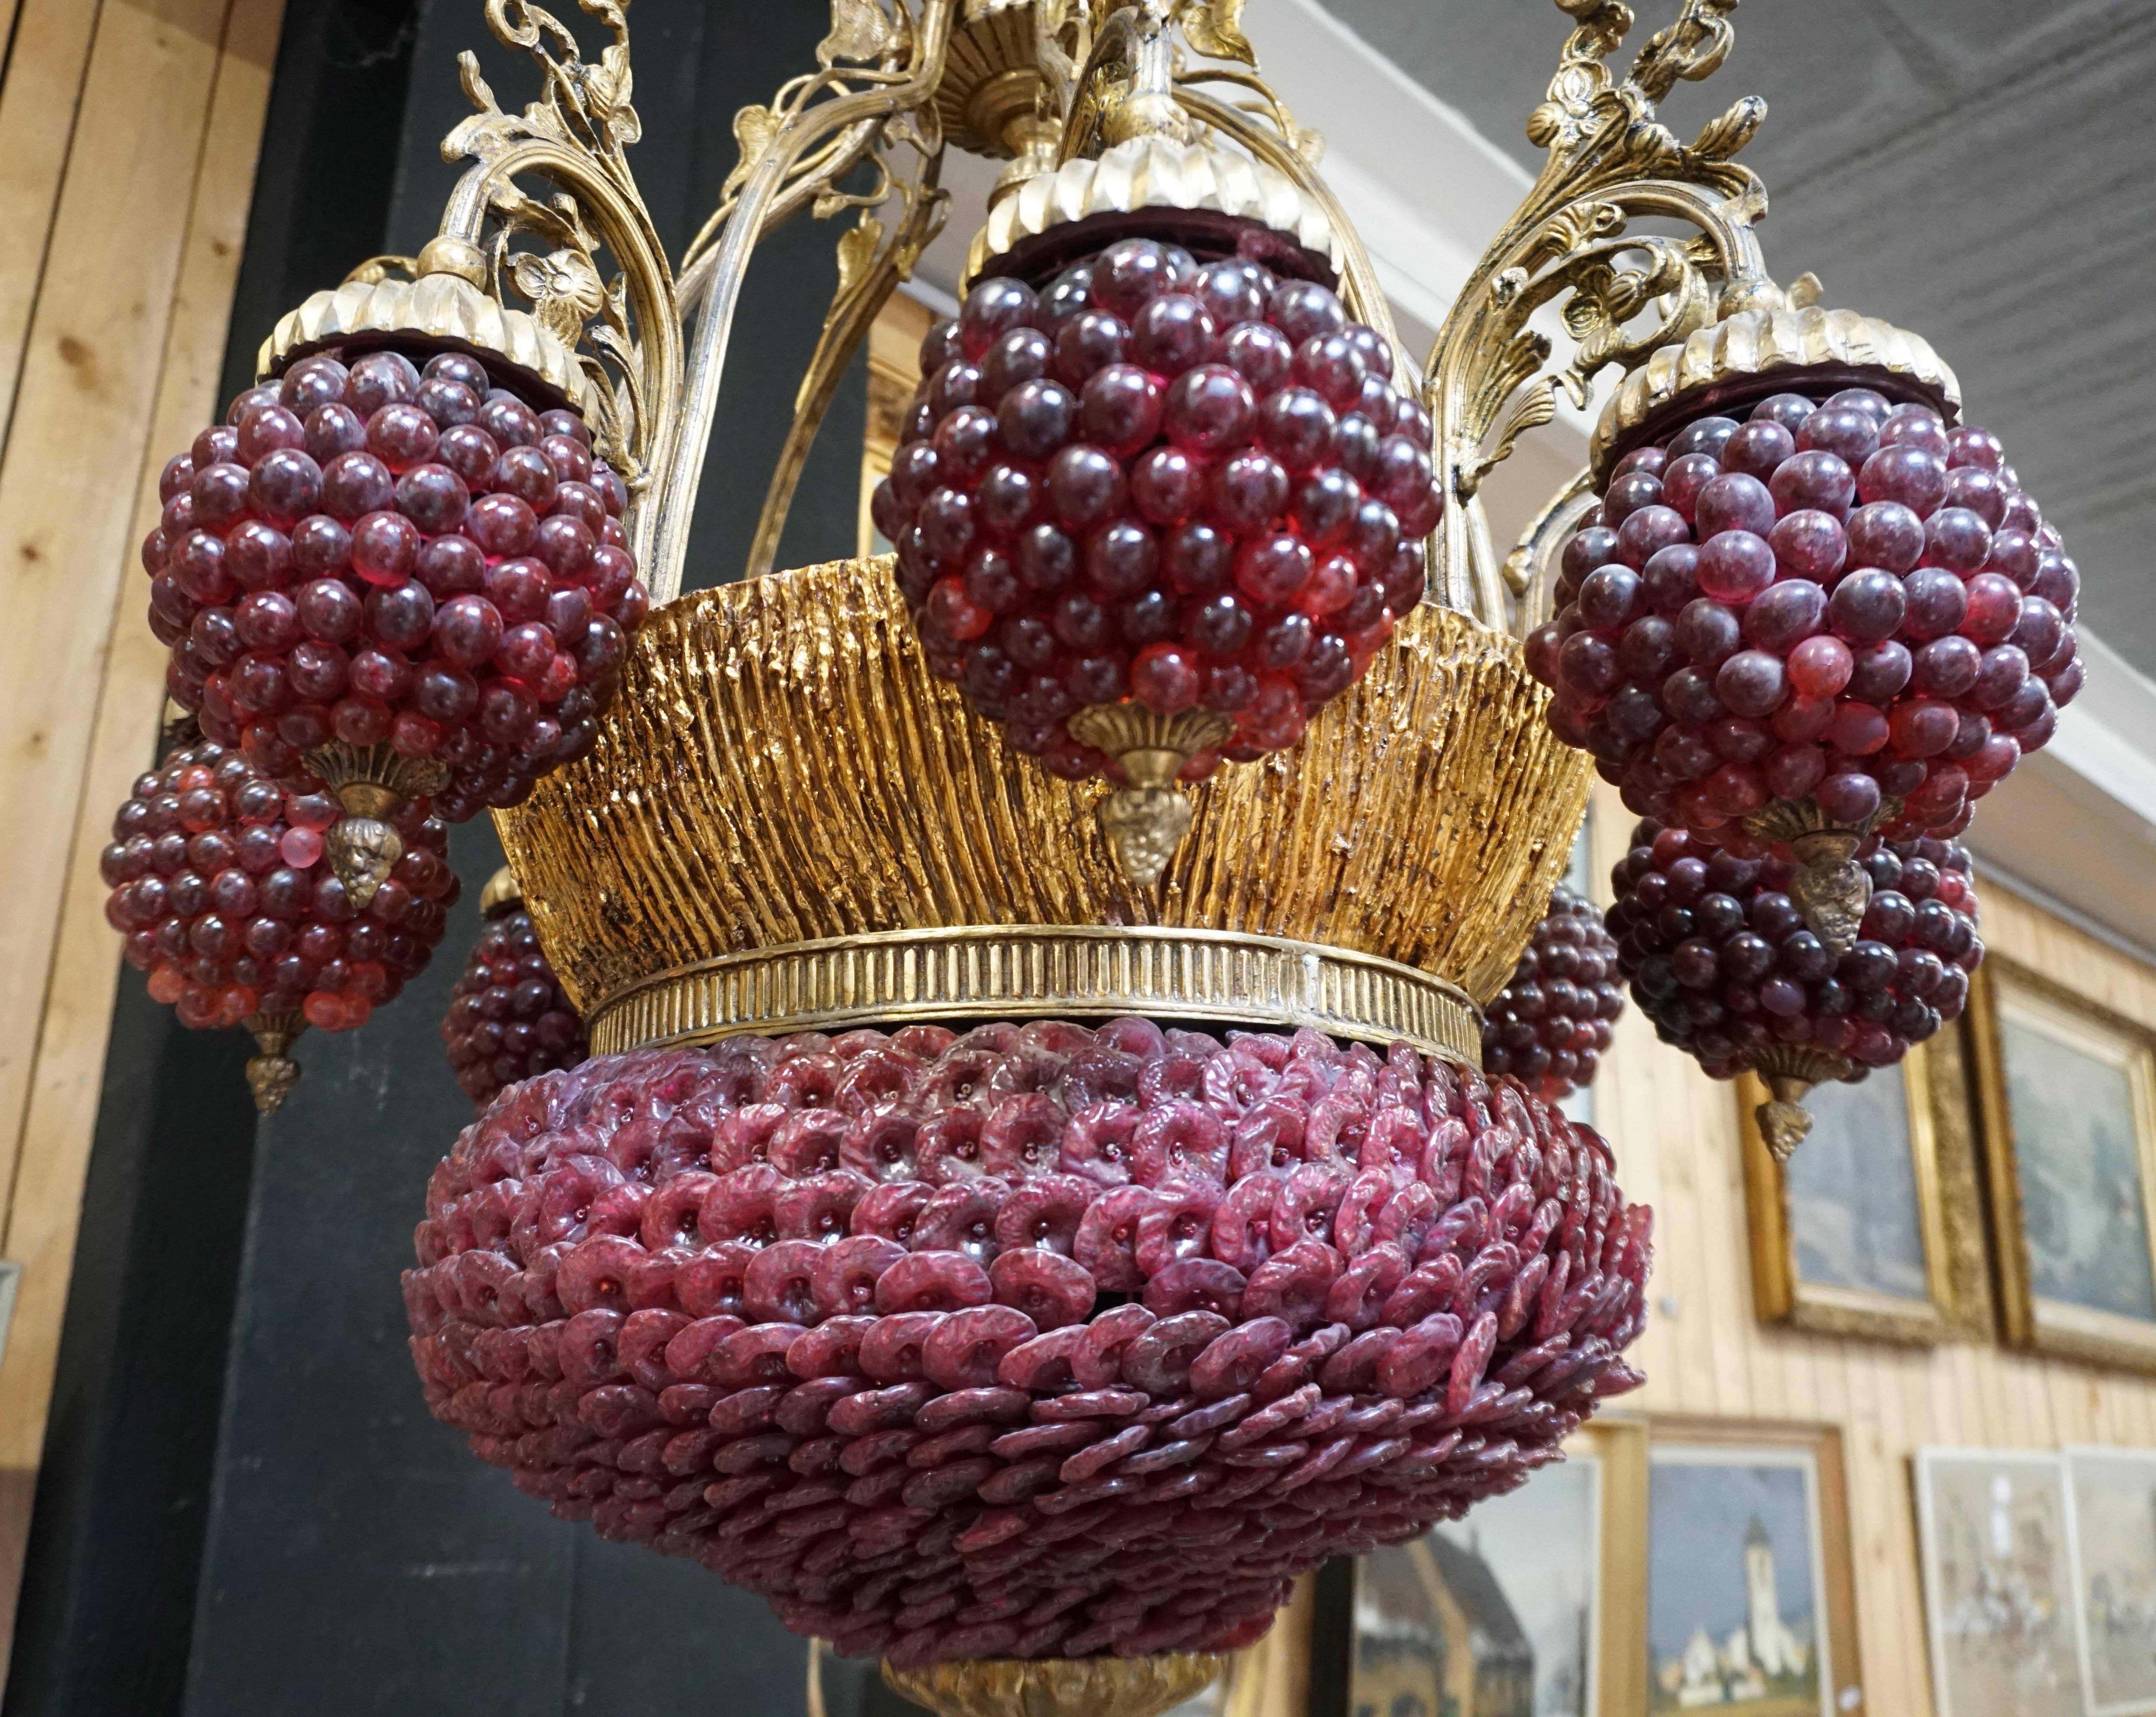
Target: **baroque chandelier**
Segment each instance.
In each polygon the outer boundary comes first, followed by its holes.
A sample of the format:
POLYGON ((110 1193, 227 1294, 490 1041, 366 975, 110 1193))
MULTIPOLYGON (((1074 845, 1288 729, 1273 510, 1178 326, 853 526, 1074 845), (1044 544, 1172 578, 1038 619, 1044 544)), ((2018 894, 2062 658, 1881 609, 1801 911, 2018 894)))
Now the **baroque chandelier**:
POLYGON ((443 1035, 477 1114, 433 1174, 404 1285, 415 1364, 432 1412, 558 1515, 704 1565, 941 1712, 1164 1710, 1264 1633, 1299 1572, 1422 1531, 1527 1479, 1602 1402, 1634 1386, 1652 1219, 1621 1195, 1609 1144, 1553 1105, 1593 1077, 1624 994, 1715 1077, 1759 1073, 1776 1153, 1802 1139, 1809 1089, 1889 1064, 1960 1012, 1982 951, 1961 831, 2078 689, 2073 565, 1924 341, 1766 274, 1753 230, 1766 195, 1737 156, 1765 115, 1748 97, 1683 145, 1656 105, 1723 62, 1736 0, 1693 0, 1616 75, 1630 8, 1583 0, 1530 133, 1547 164, 1461 289, 1424 366, 1402 350, 1369 259, 1242 31, 1242 0, 838 0, 815 66, 735 120, 742 157, 676 270, 637 194, 626 0, 578 0, 611 38, 594 60, 538 5, 487 0, 492 33, 537 64, 539 99, 512 112, 463 57, 473 113, 444 145, 467 168, 420 254, 372 259, 277 325, 254 387, 168 468, 143 561, 184 731, 120 812, 104 865, 127 956, 190 1027, 248 1026, 264 1110, 290 1089, 299 1035, 357 1027, 428 961, 456 893, 445 828, 490 810, 509 857, 443 1035), (773 572, 793 486, 846 364, 950 211, 938 175, 947 147, 1006 161, 872 510, 895 555, 773 572), (834 296, 741 581, 683 595, 689 531, 742 283, 762 237, 801 213, 845 217, 834 296), (1518 439, 1615 371, 1589 465, 1500 556, 1478 492, 1518 439), (1596 771, 1640 818, 1606 919, 1558 884, 1596 771))

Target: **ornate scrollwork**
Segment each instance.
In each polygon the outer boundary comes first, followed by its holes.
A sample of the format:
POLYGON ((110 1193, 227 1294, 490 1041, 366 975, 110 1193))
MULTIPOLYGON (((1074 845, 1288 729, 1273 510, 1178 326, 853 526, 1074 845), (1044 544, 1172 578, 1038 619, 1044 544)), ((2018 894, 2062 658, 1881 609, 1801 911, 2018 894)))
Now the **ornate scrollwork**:
POLYGON ((628 163, 626 151, 642 134, 634 104, 625 0, 578 0, 583 12, 602 23, 613 39, 588 62, 574 33, 531 0, 487 0, 485 19, 498 42, 530 54, 542 73, 541 96, 517 113, 503 109, 470 52, 459 56, 462 85, 475 110, 444 140, 444 158, 475 161, 451 198, 439 238, 418 259, 418 269, 460 274, 508 303, 511 292, 531 305, 534 319, 573 353, 586 382, 584 400, 597 450, 620 472, 632 495, 630 528, 639 556, 647 552, 654 519, 645 496, 678 418, 682 347, 671 271, 628 163), (552 187, 552 196, 536 197, 517 182, 526 175, 552 187), (601 265, 605 256, 617 266, 610 276, 601 265))
POLYGON ((1736 103, 1686 146, 1656 118, 1656 104, 1679 80, 1706 78, 1721 64, 1732 45, 1733 0, 1686 0, 1677 20, 1648 40, 1621 81, 1606 64, 1632 27, 1632 8, 1611 0, 1557 0, 1575 23, 1544 100, 1530 115, 1527 134, 1548 154, 1537 181, 1462 290, 1435 346, 1424 379, 1448 507, 1434 551, 1436 598, 1497 625, 1507 619, 1507 580, 1491 551, 1477 495, 1483 479, 1527 430, 1551 420, 1559 391, 1584 407, 1596 376, 1612 366, 1629 369, 1720 315, 1782 297, 1763 269, 1752 226, 1766 212, 1765 193, 1755 175, 1732 160, 1764 119, 1764 103, 1749 96, 1736 103), (1554 303, 1577 349, 1566 366, 1551 372, 1552 341, 1530 320, 1554 303), (1677 220, 1698 229, 1689 241, 1630 232, 1630 223, 1642 216, 1677 220))

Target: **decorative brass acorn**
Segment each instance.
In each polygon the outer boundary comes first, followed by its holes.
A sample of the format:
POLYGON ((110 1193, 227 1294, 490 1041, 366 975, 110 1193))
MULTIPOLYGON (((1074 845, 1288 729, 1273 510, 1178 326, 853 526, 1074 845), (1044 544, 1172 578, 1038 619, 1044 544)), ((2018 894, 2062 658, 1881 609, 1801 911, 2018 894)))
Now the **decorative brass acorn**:
POLYGON ((1193 807, 1174 784, 1190 757, 1222 744, 1235 730, 1228 716, 1195 710, 1166 716, 1131 702, 1090 706, 1070 718, 1068 729, 1074 738, 1111 756, 1122 768, 1127 785, 1106 797, 1098 809, 1101 827, 1123 869, 1142 887, 1157 884, 1194 820, 1193 807))
POLYGON ((1229 1660, 1219 1653, 1199 1653, 1151 1657, 946 1662, 919 1669, 897 1669, 886 1661, 882 1671, 885 1681, 901 1694, 942 1717, 1155 1717, 1196 1694, 1223 1674, 1229 1660))
POLYGON ((346 889, 355 911, 363 910, 405 851, 403 841, 388 820, 408 801, 439 793, 449 784, 449 770, 437 759, 406 757, 385 743, 363 750, 333 741, 303 754, 307 767, 332 791, 346 813, 326 833, 324 845, 333 870, 346 889))
POLYGON ((259 1053, 246 1064, 245 1073, 259 1114, 265 1116, 278 1112, 300 1076, 301 1069, 286 1053, 307 1027, 304 1017, 297 1012, 268 1012, 251 1015, 242 1023, 254 1036, 259 1053))
POLYGON ((1764 1140, 1777 1162, 1785 1162, 1810 1130, 1814 1120, 1802 1101, 1815 1084, 1848 1079, 1855 1068, 1845 1057, 1816 1045, 1775 1043, 1758 1051, 1751 1062, 1772 1093, 1772 1100, 1758 1105, 1754 1114, 1764 1140))

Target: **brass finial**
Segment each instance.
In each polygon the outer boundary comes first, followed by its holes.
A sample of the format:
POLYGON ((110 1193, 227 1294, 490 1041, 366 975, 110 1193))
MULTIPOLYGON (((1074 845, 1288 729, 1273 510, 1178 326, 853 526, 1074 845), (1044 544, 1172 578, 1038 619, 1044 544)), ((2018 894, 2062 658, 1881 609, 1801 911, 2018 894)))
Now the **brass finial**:
POLYGON ((346 890, 355 910, 363 910, 404 852, 403 842, 388 821, 407 801, 438 793, 449 783, 448 769, 434 758, 408 758, 385 744, 363 750, 334 741, 304 753, 305 765, 335 795, 346 814, 326 834, 325 847, 333 870, 346 890))
POLYGON ((1752 1064, 1769 1088, 1773 1099, 1758 1106, 1754 1112, 1762 1136, 1777 1162, 1785 1162, 1811 1130, 1814 1120, 1802 1101, 1815 1084, 1848 1079, 1856 1069, 1845 1057, 1816 1045, 1774 1043, 1753 1056, 1752 1064))
POLYGON ((1224 1672, 1229 1660, 1219 1653, 1198 1653, 1149 1657, 947 1662, 914 1670, 883 1663, 883 1679, 896 1692, 942 1717, 1156 1717, 1203 1691, 1224 1672))
POLYGON ((298 1079, 301 1069, 286 1053, 296 1038, 307 1028, 304 1017, 297 1012, 276 1012, 252 1014, 242 1023, 254 1036, 259 1053, 246 1064, 245 1073, 259 1114, 267 1116, 278 1111, 298 1079))
POLYGON ((1858 939, 1872 891, 1870 874, 1855 856, 1872 829, 1899 815, 1902 801, 1887 798, 1873 816, 1860 823, 1837 823, 1826 817, 1814 799, 1777 801, 1743 819, 1744 830, 1759 838, 1788 844, 1799 862, 1788 891, 1812 931, 1836 958, 1848 952, 1858 939))
POLYGON ((1193 807, 1174 785, 1182 770, 1194 756, 1221 745, 1233 732, 1233 722, 1224 715, 1198 710, 1163 715, 1132 702, 1089 706, 1069 720, 1071 736, 1115 758, 1128 783, 1103 800, 1097 812, 1102 830, 1123 869, 1140 887, 1157 884, 1194 819, 1193 807))

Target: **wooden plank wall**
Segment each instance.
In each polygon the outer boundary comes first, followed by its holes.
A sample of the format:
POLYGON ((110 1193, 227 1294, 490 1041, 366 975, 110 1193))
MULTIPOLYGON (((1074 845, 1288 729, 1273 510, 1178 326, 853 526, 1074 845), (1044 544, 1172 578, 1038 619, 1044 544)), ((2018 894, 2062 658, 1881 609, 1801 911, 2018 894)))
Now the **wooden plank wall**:
POLYGON ((13 979, 0 993, 0 1254, 25 1267, 0 1379, 0 1671, 3 1674, 57 1355, 118 966, 96 865, 114 809, 155 753, 164 655, 149 633, 136 545, 155 524, 161 464, 212 418, 283 8, 279 0, 0 0, 0 29, 13 27, 0 100, 0 220, 11 241, 11 264, 0 273, 0 399, 8 402, 0 454, 0 795, 12 838, 8 889, 0 892, 0 940, 13 979))
MULTIPOLYGON (((1656 1207, 1657 1243, 1650 1324, 1635 1356, 1650 1381, 1626 1402, 1647 1412, 1831 1423, 1841 1429, 1846 1460, 1866 1709, 1876 1717, 1923 1717, 1933 1711, 1909 1456, 1921 1444, 2055 1449, 2067 1442, 2156 1447, 2156 1381, 2006 1351, 1990 1340, 1923 1350, 1814 1335, 1759 1325, 1753 1313, 1735 1090, 1703 1078, 1687 1058, 1658 1042, 1635 1011, 1627 1012, 1597 1086, 1598 1122, 1617 1149, 1627 1194, 1656 1207)), ((1987 944, 2135 1019, 2156 1027, 2156 972, 1993 885, 1983 894, 1982 928, 1987 944)), ((1611 794, 1599 789, 1593 815, 1597 890, 1605 900, 1609 868, 1622 854, 1633 821, 1611 794)))

